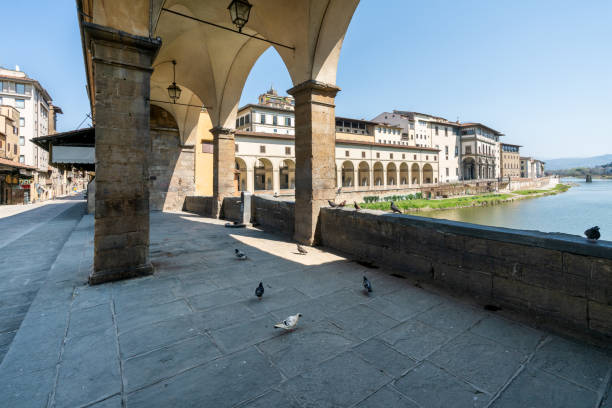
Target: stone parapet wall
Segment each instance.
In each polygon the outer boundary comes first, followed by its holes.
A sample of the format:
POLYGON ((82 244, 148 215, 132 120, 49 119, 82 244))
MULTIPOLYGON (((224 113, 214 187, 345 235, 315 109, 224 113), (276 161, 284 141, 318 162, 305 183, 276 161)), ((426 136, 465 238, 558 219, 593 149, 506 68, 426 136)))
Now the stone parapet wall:
POLYGON ((293 236, 295 219, 294 217, 295 205, 294 201, 287 201, 276 199, 270 196, 259 196, 253 195, 251 205, 251 219, 252 223, 260 226, 264 229, 268 229, 271 231, 278 232, 286 235, 293 236))
POLYGON ((560 181, 559 177, 555 176, 548 176, 544 177, 535 179, 525 178, 519 179, 515 179, 510 182, 506 188, 510 191, 522 190, 531 189, 541 189, 554 188, 560 181))
POLYGON ((553 329, 568 329, 599 340, 610 341, 612 337, 612 242, 589 243, 580 237, 566 234, 552 234, 493 227, 403 215, 393 215, 379 211, 356 211, 345 209, 322 208, 321 213, 322 244, 349 254, 359 259, 382 263, 397 268, 398 273, 426 281, 460 294, 467 294, 482 304, 493 304, 535 319, 537 324, 553 329))
POLYGON ((213 202, 214 198, 211 196, 188 196, 185 197, 183 210, 186 211, 195 213, 199 215, 210 217, 212 213, 213 207, 213 202))
POLYGON ((239 221, 242 219, 241 202, 241 197, 224 197, 221 210, 221 218, 232 221, 239 221))

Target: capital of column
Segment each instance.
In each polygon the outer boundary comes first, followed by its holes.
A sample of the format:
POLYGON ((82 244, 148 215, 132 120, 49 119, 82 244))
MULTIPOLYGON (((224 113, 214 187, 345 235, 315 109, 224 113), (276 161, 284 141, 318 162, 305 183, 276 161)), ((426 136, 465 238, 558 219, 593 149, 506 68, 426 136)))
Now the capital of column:
POLYGON ((234 129, 226 128, 219 126, 217 126, 210 129, 210 131, 216 139, 234 139, 234 135, 235 131, 234 129))
POLYGON ((319 94, 326 97, 334 98, 341 89, 335 85, 322 82, 310 79, 295 86, 286 91, 291 95, 295 97, 306 92, 310 94, 319 94))

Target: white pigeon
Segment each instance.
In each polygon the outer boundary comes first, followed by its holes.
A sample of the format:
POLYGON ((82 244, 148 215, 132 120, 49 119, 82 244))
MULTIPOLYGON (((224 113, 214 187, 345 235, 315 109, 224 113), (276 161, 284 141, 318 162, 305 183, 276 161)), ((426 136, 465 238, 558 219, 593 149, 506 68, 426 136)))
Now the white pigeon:
POLYGON ((246 254, 237 249, 235 249, 235 256, 240 260, 246 260, 247 258, 246 254))
POLYGON ((299 314, 289 316, 283 321, 273 326, 276 328, 281 328, 286 330, 290 330, 294 329, 297 325, 299 319, 302 315, 301 313, 297 313, 299 314))

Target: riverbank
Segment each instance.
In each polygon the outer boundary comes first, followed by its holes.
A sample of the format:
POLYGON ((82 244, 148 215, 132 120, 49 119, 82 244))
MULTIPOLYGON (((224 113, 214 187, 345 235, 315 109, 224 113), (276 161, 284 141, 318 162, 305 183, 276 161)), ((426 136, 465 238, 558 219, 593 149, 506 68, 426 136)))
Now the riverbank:
MULTIPOLYGON (((479 207, 495 205, 525 199, 558 194, 567 191, 571 186, 568 184, 558 184, 553 188, 549 189, 527 190, 519 190, 507 193, 493 193, 442 199, 426 199, 418 198, 395 201, 396 206, 405 212, 433 211, 454 209, 472 207, 479 207)), ((390 210, 390 201, 387 202, 361 203, 360 206, 365 209, 390 210)))

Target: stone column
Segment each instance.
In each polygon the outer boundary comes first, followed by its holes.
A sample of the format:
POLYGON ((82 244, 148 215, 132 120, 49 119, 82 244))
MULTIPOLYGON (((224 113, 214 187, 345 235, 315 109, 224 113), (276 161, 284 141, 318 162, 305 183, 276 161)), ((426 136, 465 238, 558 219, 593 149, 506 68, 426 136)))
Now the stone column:
POLYGON ((224 197, 233 196, 235 191, 234 177, 235 163, 235 147, 234 130, 221 127, 215 127, 209 131, 213 134, 213 206, 211 216, 217 218, 219 217, 224 197))
POLYGON ((328 200, 334 200, 337 187, 334 179, 335 153, 335 109, 334 100, 339 88, 334 85, 309 80, 289 89, 288 93, 295 97, 295 145, 296 165, 295 218, 294 238, 301 243, 310 245, 318 239, 317 225, 320 207, 326 205, 328 200))
POLYGON ((246 187, 248 192, 253 193, 254 191, 254 169, 252 168, 247 168, 246 175, 247 178, 246 183, 246 187))
POLYGON ((272 173, 273 171, 273 192, 275 193, 279 193, 280 191, 280 169, 278 168, 273 168, 272 173))
POLYGON ((149 158, 151 143, 149 132, 150 110, 150 78, 152 71, 152 62, 161 44, 161 40, 137 36, 94 24, 84 23, 83 28, 87 46, 92 56, 92 89, 95 93, 94 107, 96 140, 96 178, 94 252, 94 266, 88 281, 93 284, 151 274, 153 270, 149 258, 149 158))
POLYGON ((336 187, 339 188, 343 186, 342 175, 342 168, 341 166, 336 168, 336 187))

